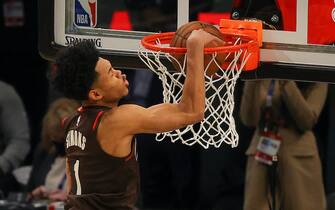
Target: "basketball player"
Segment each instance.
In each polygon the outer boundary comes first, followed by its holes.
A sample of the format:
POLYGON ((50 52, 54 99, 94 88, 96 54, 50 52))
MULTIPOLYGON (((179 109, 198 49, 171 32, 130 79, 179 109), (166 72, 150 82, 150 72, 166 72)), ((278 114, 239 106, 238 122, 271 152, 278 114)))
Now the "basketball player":
POLYGON ((65 96, 82 101, 82 106, 75 116, 67 119, 64 124, 67 132, 66 141, 68 188, 68 197, 65 203, 65 209, 78 210, 97 209, 101 210, 122 209, 133 209, 137 198, 139 178, 138 166, 134 153, 135 146, 134 141, 134 135, 140 133, 153 133, 169 131, 202 121, 204 115, 205 101, 204 74, 204 57, 203 52, 204 46, 210 42, 223 43, 219 39, 202 30, 194 30, 187 40, 187 70, 182 97, 179 103, 175 104, 165 103, 146 108, 135 105, 118 105, 119 100, 128 94, 128 82, 125 75, 119 70, 113 68, 113 63, 100 57, 93 44, 88 41, 79 42, 60 53, 56 61, 57 71, 55 79, 55 85, 65 96))

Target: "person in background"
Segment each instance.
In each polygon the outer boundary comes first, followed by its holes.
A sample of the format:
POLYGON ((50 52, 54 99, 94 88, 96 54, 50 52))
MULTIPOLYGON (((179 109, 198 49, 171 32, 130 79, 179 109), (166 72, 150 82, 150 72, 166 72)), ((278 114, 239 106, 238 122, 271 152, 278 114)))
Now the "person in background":
POLYGON ((31 172, 29 181, 27 185, 28 197, 29 200, 46 199, 53 201, 63 201, 66 197, 65 180, 66 175, 65 170, 65 157, 64 140, 65 136, 64 129, 62 126, 62 121, 73 114, 80 105, 79 103, 73 100, 62 97, 56 100, 50 105, 48 110, 43 119, 41 135, 42 140, 35 153, 33 163, 33 168, 31 172))
POLYGON ((9 192, 19 190, 20 186, 16 181, 12 173, 13 170, 17 168, 22 164, 26 157, 30 149, 30 132, 28 120, 25 108, 23 103, 20 97, 14 88, 10 85, 0 80, 0 189, 6 197, 9 192))
POLYGON ((245 210, 266 210, 271 209, 276 210, 280 209, 291 210, 325 210, 325 194, 323 185, 321 164, 315 136, 312 130, 317 121, 325 102, 328 88, 327 84, 317 83, 298 82, 282 80, 265 80, 261 81, 246 81, 241 103, 240 116, 243 123, 248 126, 257 128, 246 153, 248 157, 246 175, 244 207, 245 210))

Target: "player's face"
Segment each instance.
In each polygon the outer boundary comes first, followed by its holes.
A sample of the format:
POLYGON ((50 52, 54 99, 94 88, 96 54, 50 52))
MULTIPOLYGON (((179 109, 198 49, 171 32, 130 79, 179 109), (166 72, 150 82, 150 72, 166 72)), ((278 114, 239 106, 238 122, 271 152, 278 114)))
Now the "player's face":
POLYGON ((126 79, 126 75, 124 74, 119 70, 114 69, 110 62, 108 60, 101 58, 100 57, 95 68, 98 75, 98 76, 97 80, 94 85, 99 89, 103 96, 103 100, 107 102, 110 102, 117 101, 128 94, 128 88, 129 84, 127 80, 126 79))

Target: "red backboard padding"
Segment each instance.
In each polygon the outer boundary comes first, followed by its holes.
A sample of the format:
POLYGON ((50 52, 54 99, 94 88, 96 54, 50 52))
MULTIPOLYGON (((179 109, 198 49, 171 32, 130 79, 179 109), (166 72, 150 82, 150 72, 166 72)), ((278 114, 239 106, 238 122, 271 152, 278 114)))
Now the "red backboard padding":
POLYGON ((296 31, 296 11, 297 9, 296 0, 277 0, 276 2, 278 7, 281 12, 283 20, 283 29, 286 31, 296 31))
MULTIPOLYGON (((308 0, 308 44, 330 44, 335 43, 335 4, 334 0, 308 0)), ((284 30, 287 31, 296 31, 296 0, 277 0, 277 4, 282 14, 283 18, 284 30)))
POLYGON ((334 0, 309 0, 308 17, 308 43, 313 44, 330 44, 335 43, 335 4, 334 0))

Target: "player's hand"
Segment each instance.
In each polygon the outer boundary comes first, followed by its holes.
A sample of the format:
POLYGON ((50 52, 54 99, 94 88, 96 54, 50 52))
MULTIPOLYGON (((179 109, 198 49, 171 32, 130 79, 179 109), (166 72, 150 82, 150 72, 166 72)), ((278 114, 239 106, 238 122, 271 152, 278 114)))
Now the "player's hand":
POLYGON ((204 46, 208 45, 213 46, 221 46, 225 44, 225 42, 219 38, 207 32, 202 29, 196 29, 198 30, 193 30, 187 40, 187 45, 190 44, 197 44, 204 47, 204 46))

